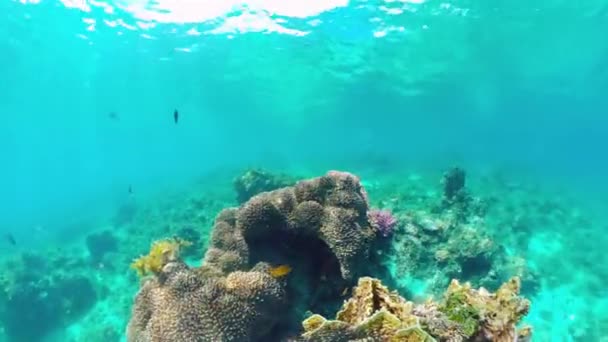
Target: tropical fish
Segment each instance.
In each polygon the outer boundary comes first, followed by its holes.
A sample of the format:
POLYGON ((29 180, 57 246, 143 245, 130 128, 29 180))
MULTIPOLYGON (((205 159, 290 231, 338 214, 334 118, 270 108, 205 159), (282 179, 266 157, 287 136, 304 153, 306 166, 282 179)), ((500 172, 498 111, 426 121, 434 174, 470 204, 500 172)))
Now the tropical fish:
POLYGON ((280 265, 278 266, 269 268, 269 274, 274 278, 281 278, 289 274, 292 270, 290 266, 288 265, 280 265))
POLYGON ((177 108, 174 112, 174 120, 175 124, 177 124, 179 120, 179 114, 177 110, 177 108))

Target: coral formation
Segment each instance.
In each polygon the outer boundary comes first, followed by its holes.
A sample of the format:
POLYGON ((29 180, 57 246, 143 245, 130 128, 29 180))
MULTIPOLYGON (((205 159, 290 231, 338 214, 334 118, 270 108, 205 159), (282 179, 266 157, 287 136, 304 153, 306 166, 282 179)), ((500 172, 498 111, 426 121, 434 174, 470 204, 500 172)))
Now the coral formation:
POLYGON ((498 268, 505 254, 486 231, 485 222, 480 218, 471 219, 470 222, 461 222, 451 211, 435 214, 422 210, 418 210, 402 216, 404 231, 394 236, 393 250, 389 254, 389 258, 395 258, 398 276, 402 274, 415 275, 421 278, 425 277, 431 270, 436 269, 440 270, 436 279, 435 290, 439 291, 447 286, 451 278, 458 278, 492 287, 498 285, 508 277, 501 276, 498 268))
POLYGON ((143 276, 152 273, 158 274, 167 263, 178 260, 180 251, 184 247, 188 246, 192 243, 176 238, 171 239, 166 239, 153 242, 149 254, 140 257, 133 261, 131 267, 137 271, 138 275, 143 276))
MULTIPOLYGON (((243 260, 247 260, 247 256, 249 247, 241 242, 236 247, 229 244, 240 240, 240 234, 249 244, 259 240, 269 239, 278 234, 297 235, 321 240, 326 244, 338 260, 343 278, 350 279, 356 274, 356 267, 368 255, 371 244, 375 237, 373 229, 367 219, 367 201, 358 177, 348 173, 333 171, 322 177, 299 182, 293 187, 262 193, 252 198, 238 209, 220 216, 216 223, 210 248, 206 255, 205 264, 216 265, 218 260, 229 261, 238 261, 241 266, 243 260), (231 217, 227 221, 224 216, 231 217), (223 255, 222 250, 229 254, 223 255)), ((218 267, 226 272, 226 266, 218 267)))
POLYGON ((400 223, 400 229, 394 232, 390 247, 385 254, 384 263, 394 265, 392 274, 396 279, 413 278, 424 280, 427 288, 433 293, 440 294, 453 277, 489 288, 495 288, 513 276, 521 277, 525 294, 539 287, 535 275, 522 258, 515 255, 509 255, 498 241, 503 241, 491 228, 495 225, 488 222, 490 211, 496 203, 491 196, 480 198, 475 197, 465 188, 464 173, 463 169, 453 169, 443 174, 443 187, 436 192, 430 192, 424 188, 397 186, 388 183, 385 189, 381 189, 383 197, 395 197, 391 202, 380 203, 382 207, 390 208, 400 223), (446 201, 447 196, 453 200, 446 201))
POLYGON ((492 294, 482 288, 478 290, 471 289, 470 285, 461 285, 454 280, 446 292, 444 300, 439 304, 429 300, 425 304, 416 305, 407 301, 394 292, 390 292, 378 279, 366 277, 360 279, 351 299, 347 300, 334 320, 328 320, 319 315, 312 315, 303 322, 304 331, 302 338, 306 341, 422 341, 426 342, 435 341, 485 341, 508 342, 516 341, 517 336, 530 338, 531 330, 526 327, 517 333, 515 326, 528 311, 529 302, 519 296, 519 280, 514 278, 505 283, 496 293, 492 294))
MULTIPOLYGON (((300 249, 302 244, 325 245, 333 257, 322 262, 337 260, 339 273, 345 280, 355 277, 367 255, 375 234, 367 219, 367 200, 357 177, 343 172, 331 172, 325 176, 300 182, 293 187, 258 194, 238 208, 226 209, 219 213, 216 219, 209 246, 200 268, 190 268, 179 260, 180 241, 162 240, 153 244, 148 255, 137 259, 131 266, 141 274, 152 273, 156 275, 145 282, 135 300, 132 317, 128 329, 128 342, 150 341, 197 340, 208 341, 257 340, 271 331, 281 317, 276 312, 286 312, 287 279, 292 267, 285 265, 271 267, 266 260, 286 257, 272 253, 274 249, 283 252, 300 249), (269 240, 273 245, 279 241, 287 246, 275 245, 271 248, 263 248, 269 240)), ((324 251, 307 250, 308 258, 315 261, 315 254, 325 255, 324 251)))
MULTIPOLYGON (((518 333, 515 326, 529 311, 530 302, 518 296, 520 291, 520 278, 512 278, 501 286, 495 293, 490 293, 483 288, 476 290, 471 288, 470 284, 461 285, 456 279, 452 281, 446 292, 444 302, 438 309, 443 312, 452 320, 461 324, 467 337, 471 337, 475 340, 483 340, 499 342, 509 342, 517 340, 518 333)), ((529 327, 520 334, 525 335, 530 335, 529 327)))
POLYGON ((79 318, 89 311, 98 299, 98 295, 91 279, 73 272, 61 273, 54 271, 58 265, 68 265, 74 270, 89 264, 84 262, 80 263, 68 262, 59 256, 53 255, 40 256, 28 253, 22 255, 20 259, 12 261, 8 266, 13 273, 0 281, 0 322, 9 341, 42 341, 46 335, 79 318))
POLYGON ((246 272, 236 271, 224 277, 203 277, 195 270, 178 261, 165 264, 159 276, 146 281, 137 295, 131 319, 127 328, 127 340, 131 342, 166 341, 244 341, 257 340, 269 332, 279 318, 277 313, 285 310, 286 296, 283 284, 267 272, 267 265, 261 264, 246 272))
POLYGON ((274 190, 285 187, 292 186, 295 182, 295 180, 285 175, 276 175, 266 170, 260 169, 249 169, 234 179, 233 184, 237 194, 237 200, 239 204, 241 204, 247 201, 254 196, 260 193, 274 190))
POLYGON ((449 170, 444 174, 442 179, 443 191, 444 200, 449 203, 453 202, 460 196, 462 196, 465 188, 466 174, 464 170, 458 167, 454 167, 449 170))
POLYGON ((302 338, 306 341, 351 341, 355 340, 384 341, 410 341, 429 342, 435 340, 420 327, 419 320, 412 312, 413 303, 406 301, 395 292, 390 292, 378 279, 364 277, 359 279, 358 285, 353 291, 353 296, 346 302, 338 313, 335 320, 328 320, 319 315, 313 315, 303 322, 304 331, 302 338))
POLYGON ((383 237, 387 237, 391 235, 397 223, 396 219, 389 210, 383 210, 373 209, 368 212, 368 219, 370 223, 375 230, 379 234, 383 237))

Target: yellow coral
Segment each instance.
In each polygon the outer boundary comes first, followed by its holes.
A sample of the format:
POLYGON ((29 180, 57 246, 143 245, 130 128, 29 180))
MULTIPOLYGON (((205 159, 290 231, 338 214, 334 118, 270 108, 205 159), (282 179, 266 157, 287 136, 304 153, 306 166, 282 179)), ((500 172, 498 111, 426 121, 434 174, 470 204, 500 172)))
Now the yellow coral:
MULTIPOLYGON (((456 280, 452 281, 446 293, 446 302, 442 309, 451 319, 467 326, 471 326, 468 336, 474 333, 480 334, 490 340, 497 342, 507 342, 515 340, 516 332, 516 324, 529 310, 530 302, 519 296, 520 286, 520 278, 514 277, 502 285, 495 293, 490 293, 485 288, 473 289, 469 283, 461 284, 456 280)), ((530 334, 532 330, 525 330, 523 334, 530 334)))
POLYGON ((358 285, 353 291, 353 297, 346 302, 338 313, 336 320, 327 320, 319 315, 313 315, 303 322, 304 331, 303 338, 309 341, 322 341, 334 339, 363 340, 371 337, 374 341, 391 342, 434 342, 435 340, 422 329, 418 319, 412 312, 413 304, 400 297, 395 291, 390 291, 377 279, 365 277, 359 280, 358 285))
POLYGON ((321 327, 327 321, 323 316, 316 314, 314 314, 303 321, 303 327, 305 331, 312 331, 317 329, 321 327))
POLYGON ((353 324, 359 324, 366 320, 379 310, 384 309, 398 318, 398 319, 407 324, 412 317, 411 313, 413 304, 400 297, 398 293, 392 290, 392 292, 377 279, 368 277, 363 277, 358 281, 358 286, 354 288, 352 298, 345 302, 342 308, 337 314, 337 319, 346 322, 353 324))
POLYGON ((165 239, 156 241, 152 243, 149 254, 139 257, 132 262, 131 267, 133 269, 137 272, 139 276, 144 276, 150 273, 159 273, 166 264, 171 261, 177 260, 181 248, 189 246, 193 243, 177 238, 172 238, 170 239, 165 239))
POLYGON ((270 267, 268 271, 271 276, 276 279, 276 278, 280 278, 285 276, 289 274, 292 270, 290 266, 288 265, 281 265, 274 267, 270 267))

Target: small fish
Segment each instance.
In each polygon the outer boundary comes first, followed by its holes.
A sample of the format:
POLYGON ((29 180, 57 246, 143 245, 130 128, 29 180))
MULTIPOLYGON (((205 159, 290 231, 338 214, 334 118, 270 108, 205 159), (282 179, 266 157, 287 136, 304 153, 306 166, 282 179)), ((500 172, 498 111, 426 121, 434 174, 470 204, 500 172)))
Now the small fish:
POLYGON ((132 187, 130 184, 128 188, 128 193, 132 195, 133 194, 132 187))
POLYGON ((274 278, 281 278, 289 274, 292 270, 290 266, 288 265, 280 265, 278 266, 269 268, 269 274, 274 278))
POLYGON ((11 233, 7 233, 5 236, 7 240, 12 246, 16 246, 16 241, 14 237, 11 233))
POLYGON ((173 115, 175 124, 177 124, 179 120, 179 114, 177 110, 177 109, 175 110, 173 115))
POLYGON ((117 113, 115 112, 110 112, 108 115, 109 118, 113 120, 119 120, 119 117, 117 113))

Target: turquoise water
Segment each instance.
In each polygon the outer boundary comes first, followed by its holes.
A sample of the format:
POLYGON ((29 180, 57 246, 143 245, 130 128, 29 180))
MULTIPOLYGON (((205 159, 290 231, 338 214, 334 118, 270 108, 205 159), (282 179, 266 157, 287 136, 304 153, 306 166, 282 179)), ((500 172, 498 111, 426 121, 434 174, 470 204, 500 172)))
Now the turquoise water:
MULTIPOLYGON (((8 261, 28 253, 45 255, 49 249, 80 261, 87 234, 110 229, 122 241, 140 241, 140 246, 118 251, 116 270, 107 270, 104 263, 66 265, 65 260, 46 267, 95 279, 96 304, 79 314, 49 325, 48 334, 27 337, 3 336, 7 341, 109 341, 121 339, 137 287, 136 278, 124 276, 127 262, 186 219, 165 216, 183 210, 187 196, 199 196, 213 203, 205 207, 203 242, 219 209, 236 204, 230 182, 237 169, 254 166, 312 178, 335 168, 359 174, 375 202, 387 202, 392 194, 383 183, 401 184, 407 194, 410 181, 434 192, 442 171, 456 164, 467 170, 473 192, 505 200, 487 221, 495 241, 537 271, 538 290, 528 292, 533 305, 528 320, 535 328, 537 341, 605 341, 608 335, 605 257, 608 193, 606 143, 608 132, 608 6, 602 1, 406 1, 167 1, 5 0, 0 4, 0 190, 0 230, 6 238, 0 244, 0 255, 8 261), (119 210, 135 203, 149 210, 134 220, 155 228, 137 234, 113 220, 119 210), (531 217, 528 230, 511 235, 514 217, 531 217), (122 290, 120 309, 112 308, 111 293, 122 290), (158 220, 172 222, 164 232, 158 220), (174 122, 173 111, 179 111, 179 123, 174 122)), ((1 278, 13 279, 11 266, 1 278)))

